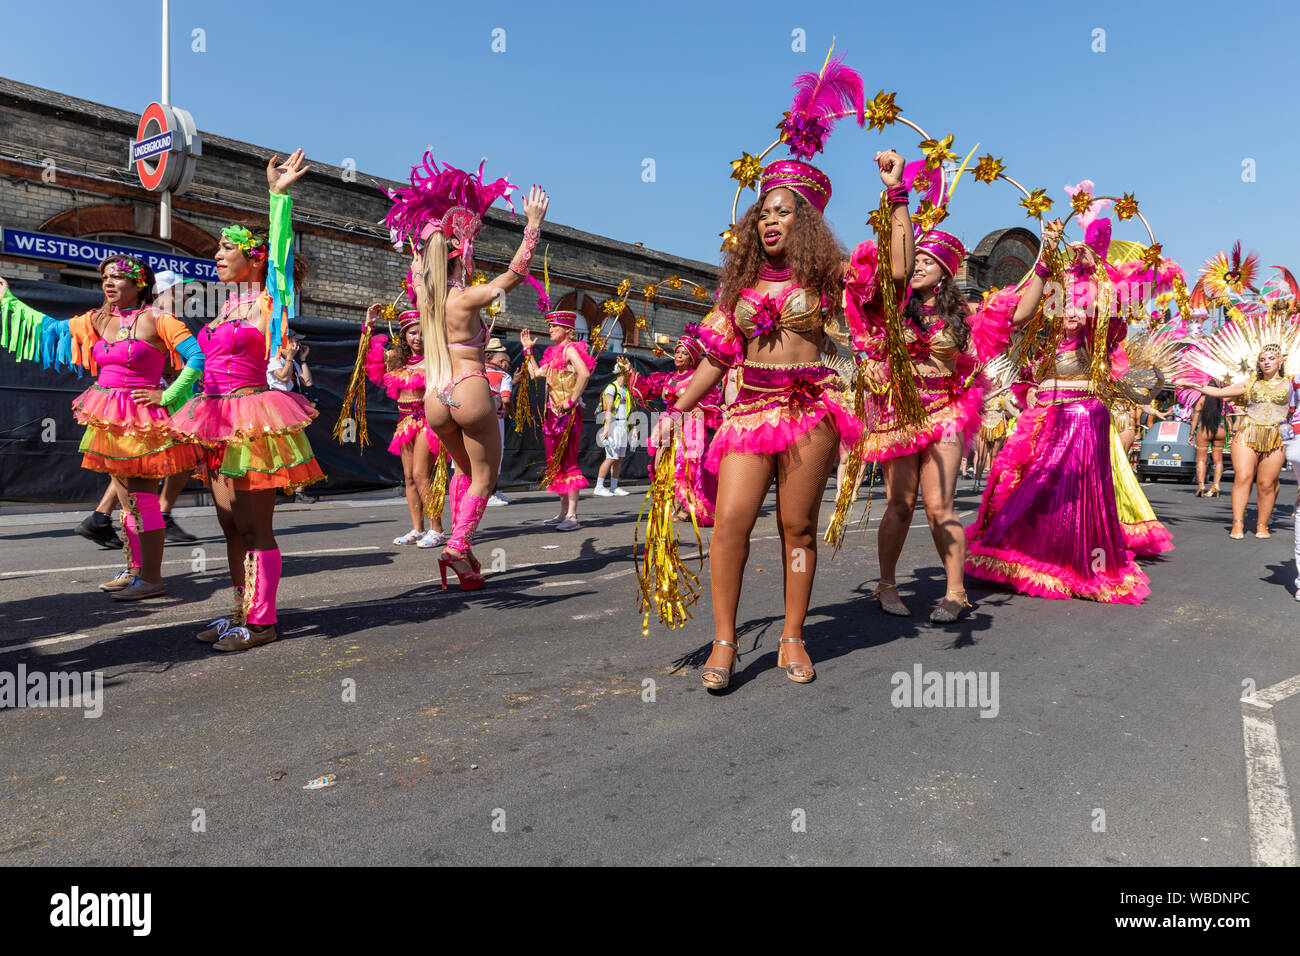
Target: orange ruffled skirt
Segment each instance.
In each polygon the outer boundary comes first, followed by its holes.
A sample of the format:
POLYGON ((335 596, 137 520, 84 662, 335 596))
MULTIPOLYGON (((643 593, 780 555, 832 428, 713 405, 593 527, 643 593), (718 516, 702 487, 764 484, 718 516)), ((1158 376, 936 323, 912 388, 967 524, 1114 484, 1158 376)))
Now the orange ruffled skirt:
POLYGON ((324 479, 304 430, 318 412, 300 393, 269 389, 245 395, 200 395, 191 400, 170 418, 170 429, 184 441, 202 447, 210 481, 215 474, 229 479, 237 491, 252 491, 282 488, 291 491, 324 479))
POLYGON ((194 470, 200 458, 197 449, 177 439, 168 426, 169 412, 161 406, 152 406, 137 402, 130 396, 135 387, 108 388, 95 384, 73 400, 74 420, 87 427, 79 448, 83 455, 82 468, 123 478, 162 478, 194 470))

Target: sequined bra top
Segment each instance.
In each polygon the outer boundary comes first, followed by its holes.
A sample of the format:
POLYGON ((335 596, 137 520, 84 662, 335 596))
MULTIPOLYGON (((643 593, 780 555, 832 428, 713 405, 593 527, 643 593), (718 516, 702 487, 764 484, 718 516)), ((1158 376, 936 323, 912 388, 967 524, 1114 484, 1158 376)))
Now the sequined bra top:
POLYGON ((734 311, 734 319, 738 328, 747 339, 758 335, 767 335, 783 329, 799 333, 807 333, 821 329, 823 325, 822 311, 819 299, 798 286, 790 285, 775 294, 760 294, 751 289, 742 290, 734 311))
POLYGON ((1280 376, 1272 380, 1253 379, 1247 391, 1247 413, 1250 419, 1258 424, 1269 425, 1279 424, 1286 419, 1291 389, 1290 381, 1287 377, 1280 376))

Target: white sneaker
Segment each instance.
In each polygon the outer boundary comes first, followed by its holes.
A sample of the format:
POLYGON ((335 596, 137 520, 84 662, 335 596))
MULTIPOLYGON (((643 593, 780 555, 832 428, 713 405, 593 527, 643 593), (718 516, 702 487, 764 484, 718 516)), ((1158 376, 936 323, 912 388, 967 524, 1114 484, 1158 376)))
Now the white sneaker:
POLYGON ((434 548, 442 546, 447 541, 449 536, 443 533, 430 530, 423 535, 417 542, 417 547, 424 549, 434 548))
POLYGON ((505 506, 512 502, 499 492, 494 492, 487 502, 487 506, 491 507, 496 506, 505 506))
POLYGON ((628 496, 630 493, 624 488, 619 487, 612 490, 611 494, 615 496, 628 496))
POLYGON ((564 514, 560 514, 541 522, 545 525, 550 526, 554 526, 558 525, 566 520, 566 516, 564 514))
POLYGON ((393 539, 393 545, 409 545, 415 543, 421 539, 423 533, 416 530, 412 530, 406 534, 393 539))
POLYGON ((597 485, 592 493, 595 496, 607 497, 613 494, 609 489, 602 485, 597 485))
POLYGON ((561 531, 571 531, 581 529, 581 524, 573 517, 566 517, 563 521, 555 525, 555 529, 561 531))

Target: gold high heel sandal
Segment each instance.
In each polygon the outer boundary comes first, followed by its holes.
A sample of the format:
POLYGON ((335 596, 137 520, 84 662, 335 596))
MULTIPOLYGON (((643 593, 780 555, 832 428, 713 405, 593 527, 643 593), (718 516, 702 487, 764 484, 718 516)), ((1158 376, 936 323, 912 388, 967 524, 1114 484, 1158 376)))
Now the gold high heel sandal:
POLYGON ((804 639, 783 638, 779 642, 781 646, 778 655, 777 666, 784 669, 787 677, 792 681, 803 684, 810 683, 815 677, 815 671, 811 663, 791 662, 786 660, 785 645, 790 644, 804 645, 804 639))
POLYGON ((895 616, 910 617, 911 613, 898 595, 897 583, 891 582, 879 582, 874 593, 880 607, 885 613, 895 616), (882 592, 893 590, 896 598, 891 602, 886 602, 882 597, 882 592))
POLYGON ((725 668, 714 666, 702 668, 701 673, 702 682, 706 689, 719 691, 727 688, 734 673, 738 651, 738 645, 734 643, 715 639, 712 644, 726 646, 733 648, 733 655, 729 667, 725 668), (711 677, 716 679, 710 681, 711 677))
POLYGON ((968 600, 966 590, 950 590, 945 593, 944 598, 931 614, 929 619, 933 623, 952 623, 958 620, 962 610, 973 606, 968 600), (951 611, 947 607, 950 603, 956 605, 956 609, 951 611))
POLYGON ((1238 526, 1238 522, 1233 522, 1232 529, 1230 532, 1229 537, 1236 540, 1244 539, 1245 536, 1244 531, 1244 527, 1241 531, 1236 530, 1238 526))

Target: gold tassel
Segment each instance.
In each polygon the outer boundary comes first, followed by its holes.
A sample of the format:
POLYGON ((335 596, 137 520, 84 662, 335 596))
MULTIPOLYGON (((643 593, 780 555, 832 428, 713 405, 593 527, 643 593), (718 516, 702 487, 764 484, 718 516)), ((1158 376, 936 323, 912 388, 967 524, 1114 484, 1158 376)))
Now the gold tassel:
POLYGON ((426 489, 424 515, 430 519, 441 521, 445 505, 449 480, 449 457, 447 452, 440 448, 432 480, 426 489))
POLYGON ((1110 321, 1111 288, 1109 284, 1104 262, 1099 262, 1094 273, 1094 281, 1097 287, 1097 294, 1095 304, 1096 314, 1090 360, 1090 378, 1094 386, 1100 390, 1108 384, 1110 379, 1109 351, 1107 347, 1110 321))
POLYGON ((1173 291, 1182 322, 1187 323, 1192 320, 1190 299, 1185 283, 1181 275, 1176 273, 1173 279, 1173 291))
MULTIPOLYGON (((540 482, 543 488, 547 488, 558 479, 561 463, 565 457, 570 437, 572 433, 571 421, 563 431, 553 452, 550 456, 547 465, 540 482)), ((577 415, 579 410, 575 407, 569 415, 577 415)))
POLYGON ((894 413, 899 423, 908 426, 919 426, 926 420, 926 413, 918 394, 904 335, 902 320, 898 309, 895 285, 892 276, 892 215, 887 192, 882 192, 880 207, 876 216, 878 261, 877 272, 880 282, 882 309, 885 317, 887 354, 891 373, 891 391, 894 413))
POLYGON ((241 622, 246 626, 256 590, 257 564, 253 551, 248 551, 245 556, 244 565, 245 580, 242 604, 241 622))
POLYGON ((531 395, 533 381, 526 370, 524 376, 520 381, 517 392, 514 411, 515 427, 516 434, 523 434, 525 429, 536 425, 536 412, 533 406, 531 395))
MULTIPOLYGON (((130 537, 127 533, 126 526, 126 517, 128 512, 133 516, 138 538, 142 532, 142 523, 136 502, 136 497, 135 493, 128 493, 127 507, 122 513, 122 521, 123 529, 122 533, 123 547, 128 571, 134 573, 143 569, 135 566, 130 546, 130 537)), ((143 543, 141 539, 141 562, 143 559, 143 543)))
MULTIPOLYGON (((674 630, 691 618, 690 608, 701 596, 700 577, 685 565, 680 556, 678 536, 674 516, 677 506, 674 475, 676 454, 681 435, 675 428, 673 440, 668 447, 659 449, 652 483, 634 528, 634 560, 639 586, 638 611, 643 613, 643 636, 648 634, 650 614, 653 610, 665 626, 674 630), (644 546, 642 551, 640 538, 642 519, 645 519, 644 546)), ((690 508, 691 520, 697 543, 701 572, 703 568, 703 546, 694 511, 690 508)))
POLYGON ((364 450, 368 442, 365 390, 366 376, 364 364, 369 348, 372 332, 371 327, 367 326, 363 329, 353 371, 342 405, 339 418, 333 430, 334 439, 342 444, 347 420, 352 420, 356 425, 356 435, 360 450, 364 450))
POLYGON ((837 495, 834 511, 823 538, 824 542, 834 548, 833 557, 840 549, 850 513, 854 503, 860 474, 864 464, 863 457, 870 430, 866 425, 866 371, 859 366, 855 380, 854 395, 854 415, 864 426, 862 433, 852 448, 837 495))

